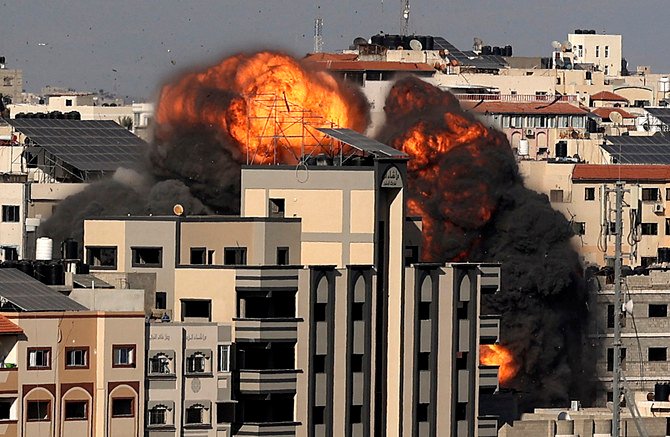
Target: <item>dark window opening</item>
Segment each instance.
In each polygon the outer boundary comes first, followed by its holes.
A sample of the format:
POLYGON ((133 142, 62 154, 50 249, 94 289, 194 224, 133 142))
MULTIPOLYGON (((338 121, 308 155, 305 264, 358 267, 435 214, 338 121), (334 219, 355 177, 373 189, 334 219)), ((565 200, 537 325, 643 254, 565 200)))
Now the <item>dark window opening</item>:
POLYGON ((574 234, 580 236, 585 235, 585 222, 573 222, 572 225, 572 230, 574 234))
POLYGON ((287 247, 278 247, 277 250, 277 261, 276 259, 277 265, 288 265, 289 263, 289 248, 287 247))
POLYGON ((466 420, 467 408, 468 403, 462 402, 458 402, 456 408, 456 419, 457 421, 466 420))
POLYGON ((608 391, 606 395, 606 401, 609 402, 613 402, 613 393, 612 391, 608 391))
POLYGON ((655 257, 641 257, 641 266, 643 267, 647 267, 649 266, 657 263, 657 258, 655 257))
POLYGON ((19 206, 9 205, 2 205, 2 222, 20 222, 20 210, 19 206))
POLYGON ((7 261, 14 261, 18 260, 18 252, 17 248, 13 247, 5 247, 4 249, 3 247, 4 255, 4 260, 7 261))
POLYGON ((87 262, 91 267, 111 269, 116 269, 117 265, 117 247, 87 247, 87 262))
POLYGON ((65 105, 66 107, 70 107, 73 106, 73 102, 72 99, 66 99, 65 101, 65 105))
POLYGON ((214 264, 215 250, 208 250, 207 253, 207 263, 208 265, 212 265, 214 264))
POLYGON ((587 201, 591 201, 595 200, 595 188, 593 187, 586 187, 585 190, 585 200, 587 201))
POLYGON ((363 370, 363 359, 364 355, 360 354, 352 354, 351 359, 351 372, 362 372, 363 370))
POLYGON ((352 405, 350 408, 350 423, 355 424, 362 423, 362 406, 356 405, 352 405))
POLYGON ((405 266, 408 266, 419 262, 419 247, 417 246, 407 246, 405 249, 405 266))
POLYGON ((657 235, 658 233, 658 224, 656 223, 642 223, 641 226, 641 234, 644 235, 657 235))
POLYGON ((202 318, 211 321, 211 300, 206 300, 182 300, 181 303, 182 317, 182 321, 183 321, 189 318, 202 318))
POLYGON ((283 218, 285 215, 285 199, 275 199, 271 198, 269 201, 269 217, 274 217, 283 218))
POLYGON ((657 188, 642 188, 642 201, 656 201, 660 200, 660 190, 657 188))
POLYGON ((417 407, 417 421, 420 422, 428 422, 428 417, 429 405, 424 403, 420 403, 417 407))
POLYGON ((419 305, 419 320, 430 320, 431 316, 431 302, 420 302, 419 305))
POLYGON ((281 342, 259 342, 257 343, 239 343, 236 348, 236 368, 242 370, 283 370, 295 368, 295 343, 281 342))
POLYGON ((288 291, 276 292, 249 291, 251 292, 240 291, 237 293, 238 311, 238 317, 243 318, 295 318, 296 314, 296 309, 295 292, 288 291))
POLYGON ((162 267, 162 248, 131 248, 132 254, 132 267, 162 267))
POLYGON ((563 190, 550 190, 550 202, 557 203, 562 203, 564 198, 564 194, 563 190))
POLYGON ((172 374, 170 367, 171 360, 167 355, 162 353, 159 353, 154 356, 149 358, 149 372, 153 374, 172 374))
POLYGON ((234 248, 224 248, 224 265, 247 265, 247 251, 246 247, 236 247, 234 248))
POLYGON ((88 349, 74 349, 66 348, 66 367, 83 367, 87 366, 87 355, 88 349))
POLYGON ((163 291, 157 291, 155 295, 155 308, 158 309, 166 309, 167 307, 167 293, 163 291))
POLYGON ((666 218, 665 221, 665 235, 670 235, 670 219, 666 218))
POLYGON ((419 352, 417 362, 418 370, 423 371, 429 370, 430 368, 430 353, 428 352, 419 352))
POLYGON ((190 264, 193 265, 205 265, 206 248, 191 248, 190 251, 190 264))
POLYGON ((28 401, 27 406, 27 421, 46 421, 50 420, 50 401, 28 401))
POLYGON ((87 401, 65 401, 65 420, 87 420, 87 401))
POLYGON ((464 320, 468 319, 468 315, 469 307, 468 302, 459 302, 457 308, 456 313, 458 321, 459 320, 464 320))
POLYGON ((164 425, 168 423, 167 418, 167 406, 159 405, 149 409, 148 420, 149 418, 149 425, 164 425))
MULTIPOLYGON (((608 348, 607 351, 607 371, 611 372, 613 371, 614 363, 614 349, 612 348, 608 348)), ((621 366, 622 370, 626 370, 626 348, 621 348, 621 366)))
POLYGON ((207 370, 207 359, 205 355, 201 352, 197 352, 192 355, 186 358, 186 373, 205 373, 207 370))
POLYGON ((112 398, 112 417, 134 417, 133 404, 133 398, 112 398))
POLYGON ((11 412, 12 404, 13 406, 15 400, 13 399, 0 399, 0 421, 3 420, 10 420, 11 418, 11 412))
POLYGON ((218 402, 217 405, 216 419, 218 424, 225 423, 231 423, 235 422, 235 403, 229 402, 218 402))
POLYGON ((353 304, 352 302, 351 313, 351 319, 354 321, 362 321, 364 318, 364 302, 354 302, 353 304))
POLYGON ((204 406, 197 404, 186 409, 185 420, 185 424, 200 424, 205 423, 204 412, 204 406))
POLYGON ((314 407, 313 408, 313 417, 312 417, 314 425, 320 425, 325 424, 325 407, 323 406, 316 406, 314 407))
POLYGON ((649 304, 648 312, 648 316, 651 317, 667 317, 667 304, 649 304))
POLYGON ((655 362, 663 361, 667 361, 667 348, 663 347, 650 347, 648 350, 648 361, 657 361, 655 362))
POLYGON ((615 319, 614 305, 610 304, 608 305, 607 306, 607 328, 612 328, 614 327, 615 319))
POLYGON ((325 322, 326 320, 327 308, 327 304, 325 303, 316 303, 314 306, 314 320, 317 322, 325 322))
POLYGON ((313 364, 314 372, 317 373, 325 373, 326 367, 326 356, 324 355, 316 355, 313 360, 313 364))
POLYGON ((238 399, 240 410, 238 421, 242 423, 246 422, 257 423, 290 422, 294 422, 294 395, 280 394, 263 394, 253 395, 249 394, 241 395, 238 399))

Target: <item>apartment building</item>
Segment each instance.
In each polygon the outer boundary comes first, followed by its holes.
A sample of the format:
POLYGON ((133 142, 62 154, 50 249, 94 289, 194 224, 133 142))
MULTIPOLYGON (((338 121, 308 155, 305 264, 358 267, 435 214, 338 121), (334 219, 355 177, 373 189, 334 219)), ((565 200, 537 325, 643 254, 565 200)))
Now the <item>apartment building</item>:
MULTIPOLYGON (((478 395, 498 389, 497 369, 479 365, 479 344, 498 341, 498 319, 480 316, 480 295, 495 292, 500 288, 499 265, 418 263, 421 250, 420 220, 405 216, 406 155, 347 130, 350 157, 323 165, 283 165, 243 167, 241 217, 128 217, 86 221, 84 243, 91 269, 109 271, 155 271, 157 279, 156 306, 164 306, 166 317, 147 326, 146 432, 150 435, 197 435, 392 436, 435 435, 496 436, 497 418, 478 415, 478 395)), ((345 131, 333 130, 335 139, 345 131)))
POLYGON ((622 36, 613 34, 598 34, 594 32, 587 31, 587 33, 574 31, 576 32, 568 34, 568 40, 571 45, 575 63, 586 64, 592 64, 600 71, 604 72, 606 76, 620 76, 622 63, 622 36))
POLYGON ((3 303, 0 321, 0 435, 7 436, 85 437, 94 435, 125 436, 142 436, 144 432, 143 404, 144 400, 144 314, 140 312, 117 312, 91 311, 21 272, 14 269, 0 269, 0 296, 3 303))
POLYGON ((4 56, 0 56, 0 94, 9 98, 13 101, 16 102, 20 100, 23 90, 23 71, 20 69, 7 68, 4 56))

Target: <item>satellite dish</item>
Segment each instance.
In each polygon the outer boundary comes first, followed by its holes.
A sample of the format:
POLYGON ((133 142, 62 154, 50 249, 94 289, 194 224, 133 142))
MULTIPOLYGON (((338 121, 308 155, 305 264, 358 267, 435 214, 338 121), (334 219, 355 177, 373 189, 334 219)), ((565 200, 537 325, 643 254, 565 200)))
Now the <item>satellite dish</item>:
POLYGON ((184 211, 184 209, 182 205, 180 204, 175 204, 173 208, 173 212, 176 216, 180 216, 183 215, 184 211))
POLYGON ((356 37, 353 41, 353 45, 357 45, 356 46, 368 44, 368 41, 364 38, 360 37, 356 37))
POLYGON ((559 58, 555 62, 557 67, 562 68, 563 68, 565 64, 564 60, 559 58))
POLYGON ((568 421, 572 420, 570 415, 566 412, 560 412, 557 417, 557 420, 561 421, 563 420, 568 421))
POLYGON ((423 48, 421 42, 415 39, 411 39, 409 43, 411 49, 417 51, 421 51, 423 48))
POLYGON ((479 46, 483 45, 483 40, 477 37, 475 37, 474 40, 474 44, 475 46, 479 46))
POLYGON ((561 50, 565 52, 566 51, 571 51, 573 47, 571 42, 570 42, 566 40, 561 45, 561 50))
POLYGON ((562 46, 562 44, 558 41, 553 41, 552 43, 552 47, 557 50, 561 48, 562 46))
POLYGON ((609 113, 609 120, 616 124, 621 124, 623 120, 622 114, 617 111, 613 111, 609 113))
POLYGON ((647 122, 646 121, 643 125, 643 129, 646 131, 650 131, 650 127, 651 128, 649 123, 647 122))

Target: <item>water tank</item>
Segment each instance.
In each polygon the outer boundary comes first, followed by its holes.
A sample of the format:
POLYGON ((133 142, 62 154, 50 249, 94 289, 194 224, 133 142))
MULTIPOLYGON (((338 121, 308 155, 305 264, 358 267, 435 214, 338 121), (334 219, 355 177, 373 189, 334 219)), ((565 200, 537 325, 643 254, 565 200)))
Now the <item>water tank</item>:
POLYGON ((379 34, 378 34, 371 37, 371 43, 377 45, 383 45, 384 43, 384 36, 379 34))
POLYGON ((35 259, 40 261, 51 260, 53 251, 53 239, 46 237, 41 237, 36 240, 36 254, 35 259))
POLYGON ((28 275, 32 277, 34 274, 34 267, 32 261, 27 260, 23 260, 18 262, 16 266, 17 269, 28 275))
POLYGON ((489 55, 492 53, 492 49, 491 46, 484 45, 486 46, 482 46, 481 53, 483 55, 489 55))
POLYGON ((563 158, 567 157, 568 153, 567 152, 567 142, 565 141, 560 141, 556 143, 556 157, 559 158, 563 158))
POLYGON ((657 261, 660 263, 670 263, 670 248, 664 247, 659 247, 657 250, 657 261))
POLYGON ((433 36, 428 35, 427 37, 426 35, 426 45, 424 46, 424 50, 434 50, 434 40, 433 36))
POLYGON ((61 250, 62 258, 72 260, 79 259, 78 242, 73 239, 69 238, 64 240, 62 244, 61 250))
POLYGON ((492 54, 496 56, 502 56, 502 51, 500 47, 495 46, 492 50, 492 54))
POLYGON ((670 396, 670 384, 666 383, 656 383, 654 390, 654 401, 667 401, 670 396))
POLYGON ((518 155, 521 156, 528 156, 529 154, 529 141, 526 139, 521 139, 520 141, 519 139, 518 151, 518 155))
POLYGON ((505 52, 504 56, 508 57, 512 57, 513 55, 513 49, 511 45, 508 45, 504 47, 504 52, 505 52))
POLYGON ((661 77, 659 80, 659 91, 663 93, 666 93, 670 92, 670 78, 668 77, 661 77))
POLYGON ((12 260, 6 260, 0 264, 0 268, 16 268, 18 265, 18 261, 12 260))
POLYGON ((53 262, 48 264, 48 277, 49 285, 64 285, 64 268, 62 264, 58 262, 53 262))

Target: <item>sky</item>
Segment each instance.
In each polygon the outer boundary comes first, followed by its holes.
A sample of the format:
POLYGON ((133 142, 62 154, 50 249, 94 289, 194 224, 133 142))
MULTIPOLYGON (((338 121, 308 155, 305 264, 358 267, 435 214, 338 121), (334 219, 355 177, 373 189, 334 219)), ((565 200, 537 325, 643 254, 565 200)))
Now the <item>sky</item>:
MULTIPOLYGON (((6 56, 7 67, 23 69, 25 91, 37 92, 45 85, 68 87, 83 91, 103 89, 131 99, 153 98, 164 81, 184 70, 213 63, 227 55, 241 51, 276 49, 301 57, 313 49, 314 18, 322 15, 324 22, 324 50, 329 51, 346 49, 356 36, 368 38, 377 32, 396 33, 400 31, 401 0, 181 0, 0 0, 0 56, 6 56)), ((479 37, 489 46, 512 44, 516 56, 549 56, 552 40, 563 40, 575 29, 592 29, 623 35, 623 53, 633 71, 636 65, 651 65, 654 72, 670 72, 670 43, 670 28, 667 24, 670 6, 669 0, 564 0, 551 2, 544 0, 411 0, 410 33, 442 36, 461 49, 471 49, 474 37, 479 37)))

